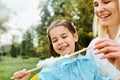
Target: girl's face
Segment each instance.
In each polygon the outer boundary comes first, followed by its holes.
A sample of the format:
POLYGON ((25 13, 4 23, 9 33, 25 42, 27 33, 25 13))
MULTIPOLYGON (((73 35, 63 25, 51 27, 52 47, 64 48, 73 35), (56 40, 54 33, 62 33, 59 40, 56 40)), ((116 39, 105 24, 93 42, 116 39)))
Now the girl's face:
POLYGON ((57 53, 62 55, 67 54, 73 53, 75 49, 75 41, 76 43, 78 39, 78 35, 76 34, 72 34, 66 27, 62 26, 58 26, 54 28, 50 31, 50 36, 52 43, 53 47, 56 52, 57 53))
POLYGON ((118 4, 118 0, 94 0, 93 5, 94 3, 94 12, 97 16, 102 25, 112 25, 119 24, 120 19, 119 21, 120 17, 120 16, 118 4))

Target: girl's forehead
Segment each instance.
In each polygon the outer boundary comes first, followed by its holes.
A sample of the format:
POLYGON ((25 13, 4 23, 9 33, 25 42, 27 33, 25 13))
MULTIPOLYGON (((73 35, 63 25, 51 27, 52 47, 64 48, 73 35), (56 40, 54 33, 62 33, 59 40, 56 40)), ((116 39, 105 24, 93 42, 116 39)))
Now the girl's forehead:
POLYGON ((56 27, 52 29, 51 29, 50 33, 50 37, 53 38, 59 36, 61 36, 63 34, 70 33, 70 32, 66 27, 62 26, 57 26, 59 27, 56 27))
POLYGON ((61 30, 68 30, 68 28, 64 26, 60 25, 62 26, 57 26, 53 28, 52 28, 50 32, 52 31, 56 32, 57 30, 59 32, 61 30))
POLYGON ((58 26, 56 27, 55 27, 50 30, 50 34, 55 34, 63 32, 68 32, 69 31, 70 32, 67 27, 63 26, 58 26))

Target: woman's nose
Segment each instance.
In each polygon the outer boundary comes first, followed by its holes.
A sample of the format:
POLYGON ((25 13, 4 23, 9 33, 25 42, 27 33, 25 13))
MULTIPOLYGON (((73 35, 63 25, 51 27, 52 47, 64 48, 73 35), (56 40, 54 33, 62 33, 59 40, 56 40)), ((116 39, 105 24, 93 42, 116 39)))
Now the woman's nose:
POLYGON ((104 10, 104 5, 99 5, 97 8, 97 12, 103 12, 104 10))

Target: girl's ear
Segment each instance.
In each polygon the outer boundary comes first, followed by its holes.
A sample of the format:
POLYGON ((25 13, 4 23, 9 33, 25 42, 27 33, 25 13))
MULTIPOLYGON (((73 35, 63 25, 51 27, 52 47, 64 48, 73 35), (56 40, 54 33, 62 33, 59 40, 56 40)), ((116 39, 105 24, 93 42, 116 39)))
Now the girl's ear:
POLYGON ((74 35, 74 41, 77 42, 78 40, 78 34, 76 32, 74 35))

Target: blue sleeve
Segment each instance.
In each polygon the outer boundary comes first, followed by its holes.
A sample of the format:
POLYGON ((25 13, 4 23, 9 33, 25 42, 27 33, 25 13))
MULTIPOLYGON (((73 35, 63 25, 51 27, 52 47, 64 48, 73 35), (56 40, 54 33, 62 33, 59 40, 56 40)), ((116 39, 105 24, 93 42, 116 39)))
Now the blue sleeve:
POLYGON ((101 75, 99 70, 97 66, 96 65, 94 60, 91 61, 93 62, 91 62, 93 66, 91 67, 95 70, 93 70, 95 75, 95 79, 93 80, 114 80, 110 77, 104 77, 101 75))
POLYGON ((38 80, 58 80, 59 78, 59 74, 57 69, 55 68, 57 67, 45 67, 47 68, 43 68, 40 72, 38 78, 38 80))

